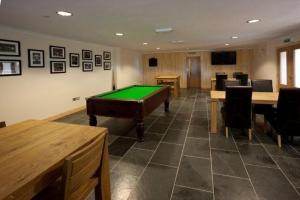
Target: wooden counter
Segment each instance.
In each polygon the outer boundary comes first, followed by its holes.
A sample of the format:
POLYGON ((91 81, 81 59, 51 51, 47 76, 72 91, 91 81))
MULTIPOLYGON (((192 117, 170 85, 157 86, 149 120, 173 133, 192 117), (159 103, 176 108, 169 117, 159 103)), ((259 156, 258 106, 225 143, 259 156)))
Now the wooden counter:
POLYGON ((155 78, 157 80, 157 84, 161 84, 170 85, 171 87, 174 91, 174 95, 178 97, 180 94, 180 76, 174 75, 176 76, 169 75, 171 76, 159 76, 155 78))

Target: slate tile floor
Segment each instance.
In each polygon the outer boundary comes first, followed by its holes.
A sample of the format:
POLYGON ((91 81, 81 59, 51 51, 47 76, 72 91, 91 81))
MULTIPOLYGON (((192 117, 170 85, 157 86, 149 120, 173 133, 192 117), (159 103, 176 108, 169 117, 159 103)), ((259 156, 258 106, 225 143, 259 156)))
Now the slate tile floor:
MULTIPOLYGON (((146 130, 144 143, 136 143, 134 123, 129 119, 122 119, 99 117, 100 126, 109 127, 109 143, 111 184, 112 200, 228 200, 250 200, 255 199, 278 200, 295 200, 300 199, 300 140, 295 140, 294 145, 284 145, 282 149, 278 149, 274 140, 262 132, 261 118, 254 127, 254 141, 249 143, 247 135, 237 130, 231 130, 229 139, 225 138, 221 119, 219 119, 220 130, 218 134, 209 134, 209 118, 210 114, 209 93, 192 90, 182 90, 181 97, 172 99, 170 107, 170 113, 165 113, 162 105, 146 118, 145 123, 146 130)), ((80 112, 57 120, 62 122, 88 125, 88 118, 84 112, 80 112)), ((94 199, 92 193, 88 200, 94 199)))

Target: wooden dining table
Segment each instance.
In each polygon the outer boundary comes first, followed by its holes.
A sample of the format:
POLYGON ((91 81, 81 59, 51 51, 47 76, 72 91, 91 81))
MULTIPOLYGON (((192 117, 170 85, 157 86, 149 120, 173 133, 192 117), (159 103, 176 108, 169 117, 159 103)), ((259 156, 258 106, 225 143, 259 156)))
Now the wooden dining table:
POLYGON ((63 166, 65 158, 90 143, 98 137, 102 137, 104 141, 104 145, 99 174, 101 182, 95 189, 101 192, 101 199, 110 200, 110 188, 109 173, 107 139, 107 129, 105 128, 69 124, 39 120, 29 120, 0 129, 0 200, 14 199, 21 200, 29 200, 46 187, 62 175, 63 166))
MULTIPOLYGON (((219 107, 218 109, 219 102, 225 101, 225 91, 210 91, 211 103, 211 113, 210 132, 213 133, 217 133, 218 121, 218 117, 219 107)), ((277 103, 279 94, 278 92, 252 92, 252 103, 255 104, 266 104, 273 105, 277 103)))

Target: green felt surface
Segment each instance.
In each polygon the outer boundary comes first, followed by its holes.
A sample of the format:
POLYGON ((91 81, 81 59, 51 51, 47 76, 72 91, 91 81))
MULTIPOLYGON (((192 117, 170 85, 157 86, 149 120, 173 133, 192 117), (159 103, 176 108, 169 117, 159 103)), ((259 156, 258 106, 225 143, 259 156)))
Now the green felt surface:
POLYGON ((104 98, 109 99, 113 99, 132 100, 140 100, 154 92, 158 91, 163 86, 133 86, 123 89, 119 90, 104 94, 97 95, 96 97, 104 98))

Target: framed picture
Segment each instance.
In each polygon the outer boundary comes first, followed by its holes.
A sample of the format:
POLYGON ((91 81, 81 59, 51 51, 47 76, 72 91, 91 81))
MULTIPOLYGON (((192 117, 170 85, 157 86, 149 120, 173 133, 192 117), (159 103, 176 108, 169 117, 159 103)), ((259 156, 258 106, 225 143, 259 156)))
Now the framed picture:
POLYGON ((30 68, 43 68, 45 67, 44 56, 44 52, 43 50, 29 49, 28 50, 28 63, 30 68))
POLYGON ((82 67, 83 71, 84 72, 88 72, 93 71, 93 63, 91 62, 83 62, 83 69, 82 67))
POLYGON ((65 47, 55 46, 50 46, 50 58, 59 59, 65 59, 65 47))
POLYGON ((95 55, 95 66, 102 66, 102 55, 95 55))
POLYGON ((111 52, 104 51, 103 54, 103 59, 106 60, 111 60, 111 52))
POLYGON ((15 76, 20 75, 22 74, 21 61, 22 60, 0 60, 0 76, 15 76))
POLYGON ((50 70, 51 74, 56 73, 66 73, 66 62, 64 61, 50 61, 50 70))
POLYGON ((79 54, 75 53, 71 53, 69 54, 70 62, 70 67, 80 67, 80 58, 79 54))
POLYGON ((111 70, 111 62, 104 62, 104 70, 111 70))
POLYGON ((0 56, 21 56, 20 43, 19 41, 8 40, 0 39, 0 56))
POLYGON ((93 54, 91 50, 82 50, 82 59, 85 60, 92 60, 93 58, 93 54))

